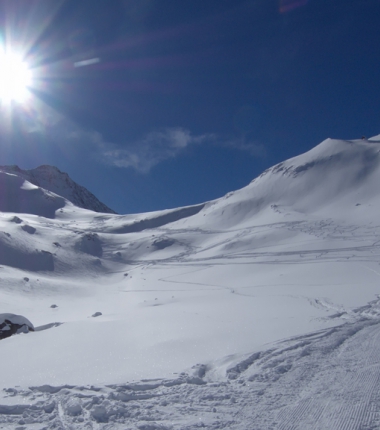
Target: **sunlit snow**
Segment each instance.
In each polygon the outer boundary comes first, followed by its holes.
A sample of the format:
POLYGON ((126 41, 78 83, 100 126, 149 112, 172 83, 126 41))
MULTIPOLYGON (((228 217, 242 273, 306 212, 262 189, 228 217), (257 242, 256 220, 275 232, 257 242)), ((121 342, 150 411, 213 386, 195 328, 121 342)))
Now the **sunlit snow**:
POLYGON ((1 339, 0 426, 28 426, 24 428, 185 429, 360 429, 380 429, 380 342, 380 194, 380 136, 367 140, 344 141, 328 139, 310 151, 270 168, 244 188, 206 204, 151 213, 131 215, 98 213, 78 207, 48 189, 40 188, 8 168, 0 172, 0 312, 26 316, 36 331, 1 339))

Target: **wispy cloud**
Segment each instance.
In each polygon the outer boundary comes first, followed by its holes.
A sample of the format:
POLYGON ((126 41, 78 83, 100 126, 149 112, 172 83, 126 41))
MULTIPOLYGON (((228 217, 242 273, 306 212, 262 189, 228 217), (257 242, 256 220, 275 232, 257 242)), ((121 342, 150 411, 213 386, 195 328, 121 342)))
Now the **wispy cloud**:
POLYGON ((163 130, 149 133, 139 140, 122 149, 118 148, 109 148, 107 144, 103 146, 103 154, 108 162, 116 166, 124 168, 132 168, 142 173, 148 173, 151 168, 165 160, 174 158, 182 153, 188 147, 202 144, 207 145, 219 146, 248 152, 251 156, 260 157, 265 156, 265 147, 261 144, 254 142, 247 142, 243 139, 223 139, 214 134, 192 135, 190 131, 182 128, 168 128, 163 130))
POLYGON ((173 158, 177 156, 189 146, 203 143, 215 139, 214 135, 208 134, 194 136, 188 130, 181 128, 168 128, 163 130, 151 132, 135 142, 129 144, 127 148, 120 149, 116 148, 112 149, 104 145, 104 155, 109 163, 119 167, 132 168, 143 173, 147 172, 154 166, 165 160, 173 158))
POLYGON ((64 145, 65 151, 70 151, 69 147, 75 152, 86 151, 101 162, 121 168, 133 169, 141 173, 148 173, 153 167, 166 160, 170 160, 183 154, 189 148, 203 145, 223 147, 245 152, 254 157, 265 157, 265 148, 263 144, 242 138, 223 138, 217 134, 209 133, 194 135, 187 129, 179 127, 167 128, 150 132, 136 140, 116 143, 108 141, 102 134, 96 131, 83 129, 59 114, 51 110, 44 109, 44 114, 41 119, 25 126, 29 133, 49 135, 56 143, 64 145))

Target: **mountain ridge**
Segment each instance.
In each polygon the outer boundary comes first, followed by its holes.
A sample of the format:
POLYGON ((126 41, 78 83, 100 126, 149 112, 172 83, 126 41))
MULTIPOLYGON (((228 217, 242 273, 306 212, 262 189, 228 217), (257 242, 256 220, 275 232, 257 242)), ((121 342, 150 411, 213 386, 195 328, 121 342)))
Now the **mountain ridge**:
POLYGON ((11 165, 9 166, 0 166, 0 171, 7 173, 14 174, 26 180, 32 184, 54 193, 72 202, 74 205, 84 209, 88 209, 96 212, 116 214, 116 212, 100 201, 97 197, 84 187, 73 181, 67 173, 60 171, 57 167, 49 165, 41 165, 34 169, 24 170, 16 165, 11 165))

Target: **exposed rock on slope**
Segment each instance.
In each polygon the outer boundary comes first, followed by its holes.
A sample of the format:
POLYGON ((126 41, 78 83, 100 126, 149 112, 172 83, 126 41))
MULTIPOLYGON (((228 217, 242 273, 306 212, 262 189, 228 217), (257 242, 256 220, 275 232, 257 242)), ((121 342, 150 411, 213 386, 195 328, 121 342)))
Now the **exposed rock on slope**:
POLYGON ((23 170, 16 166, 0 166, 0 171, 12 174, 24 179, 37 186, 45 189, 65 198, 70 201, 75 205, 82 208, 92 210, 96 212, 107 213, 117 213, 101 202, 89 191, 72 180, 67 173, 62 172, 54 166, 43 165, 34 169, 28 170, 23 170))
POLYGON ((34 331, 34 327, 32 323, 26 318, 22 316, 9 313, 0 314, 0 339, 3 339, 12 336, 13 334, 26 333, 30 331, 34 331))

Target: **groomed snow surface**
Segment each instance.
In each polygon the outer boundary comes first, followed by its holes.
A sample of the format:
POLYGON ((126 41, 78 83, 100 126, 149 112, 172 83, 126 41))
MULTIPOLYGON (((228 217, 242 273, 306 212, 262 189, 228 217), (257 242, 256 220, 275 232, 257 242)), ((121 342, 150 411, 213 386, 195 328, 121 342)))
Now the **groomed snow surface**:
POLYGON ((380 429, 380 169, 380 136, 367 141, 343 141, 328 139, 307 153, 270 168, 248 186, 204 205, 136 215, 102 214, 79 208, 51 191, 32 185, 15 172, 1 171, 0 228, 0 314, 22 315, 36 330, 1 340, 0 401, 0 429, 200 429, 320 429, 371 430, 380 429))

